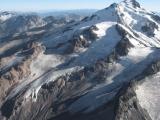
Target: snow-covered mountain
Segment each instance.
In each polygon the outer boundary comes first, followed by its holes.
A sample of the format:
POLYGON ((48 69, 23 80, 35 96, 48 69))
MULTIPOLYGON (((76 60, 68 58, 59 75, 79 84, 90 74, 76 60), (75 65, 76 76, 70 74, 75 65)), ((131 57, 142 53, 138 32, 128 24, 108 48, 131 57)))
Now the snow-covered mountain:
POLYGON ((83 18, 84 17, 88 16, 97 11, 96 9, 82 9, 78 10, 66 10, 56 11, 54 10, 41 12, 37 14, 43 17, 52 16, 58 18, 66 18, 67 20, 67 17, 70 21, 70 19, 73 20, 79 20, 83 18))
POLYGON ((0 13, 0 22, 2 22, 16 15, 16 13, 12 12, 3 11, 1 12, 0 13))
MULTIPOLYGON (((3 120, 7 119, 12 120, 107 120, 160 120, 160 93, 159 89, 160 83, 160 17, 154 13, 146 10, 135 0, 125 0, 119 3, 115 3, 106 8, 96 12, 92 15, 83 19, 82 21, 71 22, 56 28, 47 23, 46 25, 33 30, 26 30, 25 34, 20 32, 19 34, 5 37, 1 39, 0 48, 0 101, 1 110, 0 119, 3 120)), ((47 21, 51 21, 55 19, 51 17, 46 19, 47 21)))
POLYGON ((156 15, 160 16, 160 12, 155 12, 155 14, 158 14, 156 15))
POLYGON ((0 38, 13 35, 13 36, 20 33, 25 33, 23 32, 31 31, 37 29, 41 29, 41 30, 45 28, 51 27, 56 28, 60 26, 62 26, 70 22, 76 21, 80 21, 85 16, 81 16, 76 14, 69 14, 65 16, 66 15, 59 17, 51 16, 49 13, 48 16, 41 16, 37 13, 30 13, 10 12, 4 11, 6 12, 0 12, 0 38))

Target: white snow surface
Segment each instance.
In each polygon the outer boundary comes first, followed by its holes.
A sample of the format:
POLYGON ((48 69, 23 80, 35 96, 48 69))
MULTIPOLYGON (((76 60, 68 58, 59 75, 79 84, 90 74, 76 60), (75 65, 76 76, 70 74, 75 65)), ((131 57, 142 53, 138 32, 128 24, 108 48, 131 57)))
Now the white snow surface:
POLYGON ((118 8, 118 12, 123 25, 127 28, 133 33, 133 32, 138 34, 139 36, 138 41, 141 40, 139 41, 149 47, 160 47, 160 42, 159 38, 160 31, 155 29, 154 31, 155 35, 155 37, 151 37, 147 35, 143 32, 142 31, 142 27, 151 23, 154 23, 160 28, 159 22, 158 24, 154 19, 153 21, 152 17, 148 14, 152 14, 152 13, 145 10, 146 9, 136 8, 136 9, 132 7, 128 6, 127 6, 123 2, 119 4, 117 10, 118 8), (157 38, 159 39, 156 39, 157 38))
MULTIPOLYGON (((84 113, 90 112, 94 110, 105 103, 113 98, 116 94, 122 84, 127 81, 130 80, 142 72, 154 59, 158 59, 155 57, 153 57, 155 54, 160 55, 160 52, 156 52, 150 48, 149 47, 147 48, 134 48, 130 49, 129 54, 126 56, 120 58, 118 63, 114 63, 112 66, 111 71, 106 78, 106 80, 103 84, 99 84, 89 91, 85 91, 88 93, 76 101, 69 107, 69 111, 72 113, 78 112, 83 110, 85 109, 84 113), (145 58, 149 57, 148 58, 148 59, 145 58)), ((157 57, 160 58, 160 56, 157 57)))
POLYGON ((15 15, 16 14, 12 13, 7 12, 9 13, 5 12, 0 12, 0 22, 3 22, 9 19, 15 15))
POLYGON ((96 25, 102 30, 97 32, 99 33, 96 34, 100 34, 99 35, 103 33, 104 36, 102 36, 96 41, 90 45, 90 46, 84 53, 80 54, 78 58, 71 64, 73 65, 77 65, 77 64, 81 66, 81 65, 83 66, 95 63, 97 60, 109 55, 112 51, 116 45, 121 39, 121 38, 116 30, 115 25, 115 23, 113 22, 106 22, 104 23, 103 21, 103 23, 96 25), (100 28, 101 27, 103 28, 100 28), (105 30, 104 29, 105 27, 105 30), (105 35, 104 33, 105 32, 105 35))
POLYGON ((139 101, 141 106, 145 109, 146 109, 150 116, 151 116, 152 120, 160 120, 160 88, 159 90, 160 84, 160 72, 152 76, 150 76, 148 77, 143 80, 144 82, 139 85, 138 86, 136 90, 137 97, 139 101))
POLYGON ((51 54, 53 55, 46 55, 42 53, 41 53, 36 60, 33 61, 30 66, 30 69, 33 77, 37 77, 41 75, 47 71, 54 68, 59 65, 63 63, 65 60, 66 59, 62 56, 58 55, 51 54))
POLYGON ((12 15, 2 15, 4 16, 0 16, 0 20, 2 21, 6 21, 8 19, 12 17, 12 15))

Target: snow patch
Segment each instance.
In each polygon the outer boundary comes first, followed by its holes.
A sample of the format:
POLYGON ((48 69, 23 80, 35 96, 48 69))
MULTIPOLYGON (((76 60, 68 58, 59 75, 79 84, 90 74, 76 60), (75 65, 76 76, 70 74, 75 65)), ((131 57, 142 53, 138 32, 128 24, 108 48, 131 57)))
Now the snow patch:
POLYGON ((160 88, 159 90, 160 84, 160 72, 155 75, 148 77, 144 79, 142 84, 138 85, 137 89, 136 90, 137 97, 139 101, 141 106, 145 109, 146 109, 149 114, 153 120, 160 120, 160 88))
POLYGON ((48 71, 48 70, 53 68, 63 63, 64 61, 64 57, 63 57, 59 55, 52 55, 54 54, 50 55, 40 54, 36 60, 32 61, 31 66, 30 64, 30 68, 32 75, 32 76, 36 77, 40 75, 46 71, 48 71))

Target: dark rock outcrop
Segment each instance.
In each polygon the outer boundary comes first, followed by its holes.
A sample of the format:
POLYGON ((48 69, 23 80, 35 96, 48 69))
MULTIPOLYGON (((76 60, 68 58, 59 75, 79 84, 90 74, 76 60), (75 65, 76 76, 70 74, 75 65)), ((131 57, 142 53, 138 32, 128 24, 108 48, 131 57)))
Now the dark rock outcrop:
POLYGON ((124 0, 125 3, 130 4, 135 8, 140 8, 141 7, 139 3, 135 0, 124 0))
POLYGON ((157 28, 158 30, 158 25, 157 24, 153 22, 150 22, 144 26, 141 27, 143 28, 141 28, 143 32, 147 34, 148 36, 153 37, 154 37, 155 33, 154 32, 157 28))
POLYGON ((117 105, 116 111, 116 115, 115 120, 151 120, 150 116, 148 115, 147 111, 146 111, 142 108, 141 107, 136 97, 136 96, 133 85, 129 86, 128 88, 124 89, 126 87, 123 87, 123 89, 120 93, 123 95, 119 97, 119 101, 117 105))

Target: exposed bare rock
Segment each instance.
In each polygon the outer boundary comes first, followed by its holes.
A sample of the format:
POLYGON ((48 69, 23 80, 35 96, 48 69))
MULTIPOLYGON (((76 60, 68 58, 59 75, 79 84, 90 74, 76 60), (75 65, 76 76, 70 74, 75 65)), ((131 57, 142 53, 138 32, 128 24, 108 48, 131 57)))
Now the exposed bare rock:
POLYGON ((145 33, 149 36, 153 37, 155 35, 154 32, 157 28, 158 30, 158 25, 155 24, 157 23, 151 22, 147 23, 145 26, 141 26, 143 27, 141 28, 144 33, 145 33))
MULTIPOLYGON (((1 85, 0 88, 1 92, 0 96, 0 100, 3 101, 3 100, 12 89, 13 86, 13 88, 20 82, 25 78, 30 75, 31 71, 30 70, 30 65, 32 60, 36 59, 36 57, 37 57, 39 53, 43 52, 43 47, 38 43, 32 43, 32 44, 28 46, 28 50, 29 49, 33 51, 32 54, 26 57, 21 61, 15 65, 11 66, 6 70, 8 71, 1 71, 0 81, 1 85)), ((22 50, 21 55, 23 52, 22 50)), ((4 60, 6 59, 4 58, 3 58, 4 60)), ((12 105, 12 102, 11 103, 12 105)))
POLYGON ((117 113, 115 119, 116 120, 151 120, 150 116, 149 115, 140 105, 136 97, 136 94, 134 90, 133 86, 130 87, 125 90, 120 91, 123 92, 124 92, 122 96, 120 96, 118 105, 116 113, 117 113))
POLYGON ((139 3, 135 0, 124 0, 124 2, 130 5, 130 4, 135 8, 140 8, 141 7, 139 3))

